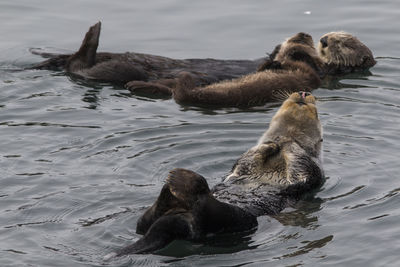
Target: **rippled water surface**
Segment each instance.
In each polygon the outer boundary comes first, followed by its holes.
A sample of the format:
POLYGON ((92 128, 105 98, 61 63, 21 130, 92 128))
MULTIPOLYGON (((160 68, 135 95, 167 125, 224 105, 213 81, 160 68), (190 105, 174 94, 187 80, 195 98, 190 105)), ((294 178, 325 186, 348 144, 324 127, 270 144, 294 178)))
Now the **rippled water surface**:
POLYGON ((0 5, 0 266, 291 266, 398 266, 400 261, 400 183, 399 179, 400 85, 400 6, 397 0, 385 1, 292 1, 286 0, 274 1, 96 1, 4 0, 0 5), (218 236, 199 243, 175 242, 155 255, 134 255, 105 262, 101 259, 107 254, 138 239, 135 229, 136 221, 146 208, 154 202, 169 170, 176 167, 187 168, 203 174, 213 186, 227 173, 237 158, 256 142, 266 128, 279 103, 246 110, 234 109, 209 109, 177 105, 174 101, 136 96, 121 87, 71 78, 64 73, 22 69, 42 59, 29 53, 30 47, 51 47, 56 50, 77 50, 88 27, 99 20, 103 23, 99 50, 117 52, 130 51, 150 53, 173 57, 257 58, 272 50, 276 44, 299 31, 310 32, 316 41, 324 33, 335 30, 345 30, 356 35, 371 48, 378 62, 369 74, 347 76, 325 81, 322 87, 314 91, 324 131, 324 167, 328 180, 315 196, 299 202, 296 207, 274 217, 260 217, 257 231, 244 237, 218 236))

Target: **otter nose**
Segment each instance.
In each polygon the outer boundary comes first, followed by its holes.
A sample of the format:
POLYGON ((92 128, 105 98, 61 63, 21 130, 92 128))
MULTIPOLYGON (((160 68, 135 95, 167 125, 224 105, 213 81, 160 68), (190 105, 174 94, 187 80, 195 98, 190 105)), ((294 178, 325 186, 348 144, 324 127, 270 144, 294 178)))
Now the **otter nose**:
POLYGON ((300 91, 299 94, 303 99, 308 96, 312 94, 309 92, 304 91, 300 91))
POLYGON ((328 45, 328 41, 327 43, 328 39, 327 41, 328 38, 326 36, 322 38, 321 37, 320 42, 323 48, 327 47, 328 45))

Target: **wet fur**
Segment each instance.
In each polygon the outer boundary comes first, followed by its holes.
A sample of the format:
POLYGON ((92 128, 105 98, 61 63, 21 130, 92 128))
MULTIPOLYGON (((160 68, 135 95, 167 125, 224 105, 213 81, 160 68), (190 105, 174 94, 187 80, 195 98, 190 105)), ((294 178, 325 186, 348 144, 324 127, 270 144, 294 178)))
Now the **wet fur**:
POLYGON ((285 92, 289 93, 301 90, 306 91, 310 91, 319 87, 321 82, 319 76, 322 64, 313 45, 312 39, 310 35, 303 33, 298 33, 276 48, 270 57, 272 60, 266 61, 263 65, 259 67, 258 72, 246 75, 236 79, 212 84, 204 87, 195 87, 195 83, 191 81, 190 75, 186 74, 181 76, 177 86, 173 91, 173 97, 179 103, 202 104, 224 106, 245 107, 262 105, 268 102, 277 100, 276 95, 280 92, 285 92))
POLYGON ((210 233, 247 231, 254 229, 257 225, 257 217, 263 215, 274 215, 301 198, 304 194, 312 192, 323 183, 323 172, 320 159, 322 136, 322 131, 315 105, 315 99, 311 94, 303 92, 293 94, 286 100, 273 118, 269 128, 255 146, 242 155, 224 181, 210 190, 204 177, 192 171, 183 169, 175 169, 171 171, 156 202, 146 211, 138 221, 137 232, 145 235, 135 243, 107 256, 107 258, 134 253, 148 253, 163 248, 175 239, 195 240, 204 237, 210 233))
POLYGON ((310 90, 319 87, 320 82, 316 76, 323 77, 327 75, 333 75, 365 70, 371 68, 376 63, 370 50, 355 37, 343 32, 334 32, 324 35, 320 40, 317 52, 313 45, 311 36, 305 33, 299 33, 276 47, 267 58, 252 60, 184 59, 180 60, 154 55, 135 53, 115 53, 97 52, 101 27, 99 22, 89 28, 79 50, 71 55, 60 55, 48 53, 32 49, 32 53, 40 55, 49 59, 30 67, 36 69, 64 70, 71 74, 89 79, 124 84, 131 92, 146 94, 154 96, 173 96, 177 102, 181 103, 223 106, 245 107, 262 105, 268 102, 277 100, 275 96, 283 92, 291 92, 301 90, 310 90), (242 77, 257 70, 263 74, 252 74, 242 77), (296 63, 291 67, 292 62, 301 62, 309 67, 296 63), (328 47, 323 47, 321 43, 326 43, 328 47), (223 83, 217 83, 224 80, 229 80, 223 83), (240 79, 228 81, 236 78, 240 79))
POLYGON ((174 59, 166 57, 154 55, 130 52, 124 53, 117 53, 97 52, 99 41, 101 27, 101 23, 99 22, 90 27, 83 40, 80 49, 75 53, 71 55, 63 55, 47 53, 36 49, 31 49, 32 53, 49 58, 48 60, 36 64, 29 68, 37 69, 64 70, 71 74, 89 79, 124 84, 129 90, 137 92, 153 92, 167 95, 171 95, 171 88, 175 87, 176 82, 175 78, 183 71, 189 72, 194 78, 196 85, 201 86, 227 79, 231 79, 247 74, 256 70, 258 65, 264 61, 264 59, 250 60, 229 60, 207 59, 174 59))
POLYGON ((345 32, 331 32, 322 36, 318 44, 318 52, 321 59, 325 65, 325 70, 326 74, 335 75, 368 70, 375 65, 376 62, 370 49, 360 41, 357 37, 345 32))

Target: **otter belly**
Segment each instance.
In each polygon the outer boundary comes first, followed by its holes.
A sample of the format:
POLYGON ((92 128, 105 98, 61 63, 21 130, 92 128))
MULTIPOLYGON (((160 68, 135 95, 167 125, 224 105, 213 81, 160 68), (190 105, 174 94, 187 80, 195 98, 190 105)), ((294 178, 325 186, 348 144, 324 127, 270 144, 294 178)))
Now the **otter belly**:
POLYGON ((274 215, 286 208, 291 201, 286 197, 279 194, 279 190, 268 185, 249 186, 242 184, 237 184, 228 182, 217 184, 212 190, 213 196, 218 200, 222 202, 237 206, 249 212, 255 216, 270 215, 274 215))

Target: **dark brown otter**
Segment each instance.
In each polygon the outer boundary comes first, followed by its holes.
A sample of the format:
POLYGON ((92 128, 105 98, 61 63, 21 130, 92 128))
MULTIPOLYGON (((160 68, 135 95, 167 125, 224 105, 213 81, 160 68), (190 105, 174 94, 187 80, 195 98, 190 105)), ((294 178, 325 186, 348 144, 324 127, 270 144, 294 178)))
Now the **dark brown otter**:
POLYGON ((194 79, 196 85, 201 86, 227 79, 235 78, 247 74, 256 70, 258 65, 265 59, 249 60, 229 60, 207 59, 175 59, 154 55, 129 52, 125 53, 117 53, 97 52, 101 27, 101 23, 99 22, 89 28, 79 50, 75 53, 71 55, 60 55, 42 52, 39 50, 31 49, 32 53, 48 57, 49 59, 33 66, 30 68, 37 69, 64 70, 70 73, 78 75, 85 78, 109 82, 124 84, 131 81, 133 82, 127 84, 127 88, 136 91, 147 90, 151 93, 152 91, 171 95, 170 88, 175 86, 176 81, 175 79, 182 71, 189 72, 194 79))
POLYGON ((267 61, 260 67, 258 72, 246 75, 236 79, 221 82, 202 87, 197 87, 188 74, 183 75, 179 80, 177 87, 173 91, 173 96, 176 101, 180 103, 200 104, 224 106, 245 107, 261 105, 273 101, 277 101, 277 95, 281 95, 282 92, 289 93, 301 90, 310 91, 319 87, 321 82, 319 76, 323 64, 319 57, 314 47, 312 37, 305 33, 298 33, 281 44, 273 53, 273 60, 267 61))
POLYGON ((183 169, 175 169, 171 171, 156 202, 146 211, 138 221, 136 231, 144 236, 135 243, 115 253, 108 254, 106 258, 133 253, 149 253, 164 247, 175 239, 193 240, 202 238, 211 233, 247 231, 257 226, 257 217, 264 215, 275 215, 299 199, 306 193, 310 193, 322 184, 324 176, 321 163, 321 153, 322 131, 315 104, 315 98, 309 93, 301 92, 292 94, 282 105, 271 121, 269 128, 254 147, 250 149, 242 155, 224 181, 210 190, 206 180, 200 175, 192 171, 183 169))

